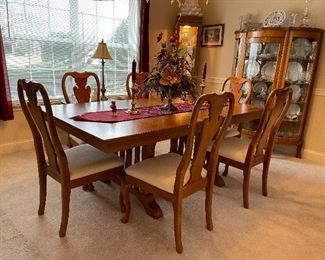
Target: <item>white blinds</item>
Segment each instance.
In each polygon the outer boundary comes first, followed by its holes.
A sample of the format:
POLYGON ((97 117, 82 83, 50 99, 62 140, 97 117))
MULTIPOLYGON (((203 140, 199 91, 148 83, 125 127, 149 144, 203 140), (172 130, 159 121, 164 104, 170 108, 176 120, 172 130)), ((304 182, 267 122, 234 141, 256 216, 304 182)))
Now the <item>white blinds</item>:
POLYGON ((61 80, 65 71, 93 71, 101 78, 101 69, 100 60, 93 59, 92 55, 99 41, 105 40, 113 60, 107 60, 105 64, 105 84, 108 95, 125 94, 125 82, 126 76, 131 70, 131 63, 133 59, 137 59, 139 39, 139 0, 114 0, 104 1, 82 0, 0 0, 0 21, 3 37, 12 98, 18 100, 16 87, 18 78, 23 78, 39 82, 45 85, 50 96, 55 97, 62 96, 61 80))

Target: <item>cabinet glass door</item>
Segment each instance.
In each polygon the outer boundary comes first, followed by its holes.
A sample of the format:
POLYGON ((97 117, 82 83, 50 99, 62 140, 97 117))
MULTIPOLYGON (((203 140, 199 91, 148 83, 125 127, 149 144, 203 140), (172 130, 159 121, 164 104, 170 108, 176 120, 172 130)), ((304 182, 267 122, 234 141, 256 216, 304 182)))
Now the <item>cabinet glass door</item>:
POLYGON ((252 80, 253 84, 253 94, 251 100, 251 104, 260 107, 264 107, 267 98, 272 89, 279 55, 281 44, 277 43, 257 42, 259 43, 249 43, 247 44, 245 60, 244 74, 243 76, 252 80))
POLYGON ((298 38, 293 38, 290 50, 290 54, 287 67, 285 81, 285 87, 289 87, 293 90, 292 102, 280 128, 276 136, 282 137, 299 138, 302 121, 303 120, 306 107, 306 99, 309 94, 311 79, 315 63, 317 42, 312 39, 297 37, 298 38))

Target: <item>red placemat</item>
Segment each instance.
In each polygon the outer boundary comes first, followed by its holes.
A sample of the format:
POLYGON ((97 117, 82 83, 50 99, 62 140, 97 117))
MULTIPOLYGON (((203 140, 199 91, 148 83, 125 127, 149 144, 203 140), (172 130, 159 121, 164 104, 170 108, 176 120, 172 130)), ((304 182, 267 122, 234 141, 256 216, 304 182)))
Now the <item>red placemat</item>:
POLYGON ((125 112, 129 109, 118 109, 115 117, 111 110, 104 111, 90 112, 78 115, 71 118, 77 121, 84 121, 112 123, 125 121, 141 119, 160 116, 192 111, 195 103, 180 103, 178 104, 174 104, 178 111, 170 111, 162 109, 162 105, 159 105, 147 107, 139 107, 138 109, 142 113, 134 115, 131 115, 125 112))

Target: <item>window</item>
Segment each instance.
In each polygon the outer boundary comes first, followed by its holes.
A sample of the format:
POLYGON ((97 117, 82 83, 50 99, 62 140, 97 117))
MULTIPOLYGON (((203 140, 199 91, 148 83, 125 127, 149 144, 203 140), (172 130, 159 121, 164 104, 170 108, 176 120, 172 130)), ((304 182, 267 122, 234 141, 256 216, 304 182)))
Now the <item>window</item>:
POLYGON ((125 94, 125 79, 131 68, 132 59, 137 59, 138 51, 139 11, 139 1, 133 0, 113 0, 105 1, 83 0, 0 0, 0 25, 2 29, 12 99, 17 101, 18 97, 16 87, 18 79, 23 78, 43 83, 52 98, 62 96, 61 81, 63 74, 67 71, 93 71, 101 78, 101 65, 100 60, 91 58, 98 43, 104 38, 113 59, 105 61, 105 84, 108 95, 125 94))

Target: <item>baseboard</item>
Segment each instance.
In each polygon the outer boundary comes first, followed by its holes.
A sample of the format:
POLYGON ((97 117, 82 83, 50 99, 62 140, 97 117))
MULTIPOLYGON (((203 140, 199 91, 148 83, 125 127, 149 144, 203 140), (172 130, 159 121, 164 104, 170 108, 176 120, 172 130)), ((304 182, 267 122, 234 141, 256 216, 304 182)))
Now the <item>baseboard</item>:
POLYGON ((303 149, 302 158, 315 162, 319 163, 324 164, 325 160, 325 154, 323 153, 321 153, 306 149, 303 149))
POLYGON ((13 153, 20 151, 24 151, 33 149, 34 147, 33 141, 32 139, 29 139, 20 141, 17 142, 4 144, 0 145, 0 155, 8 154, 13 153))

